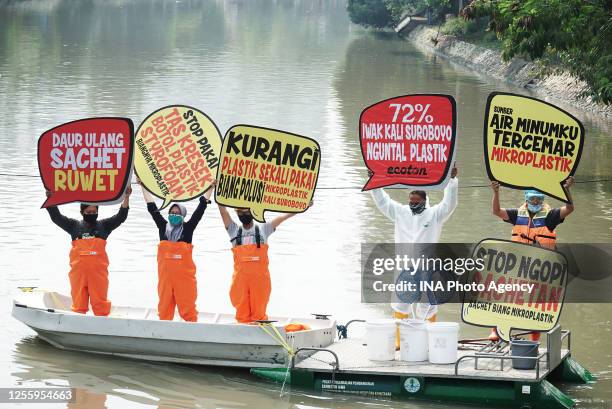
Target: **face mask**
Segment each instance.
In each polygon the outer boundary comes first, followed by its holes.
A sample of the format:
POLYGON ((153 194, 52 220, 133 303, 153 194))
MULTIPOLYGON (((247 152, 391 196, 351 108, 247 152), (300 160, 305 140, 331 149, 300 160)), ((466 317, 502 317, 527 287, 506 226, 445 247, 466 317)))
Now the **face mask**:
POLYGON ((247 225, 251 223, 253 219, 253 217, 252 215, 248 213, 244 214, 240 213, 242 214, 238 214, 238 217, 242 224, 247 225))
POLYGON ((413 214, 419 214, 423 212, 425 208, 425 202, 423 201, 416 204, 414 204, 410 203, 409 206, 413 214))
POLYGON ((87 214, 83 214, 83 218, 86 223, 92 224, 96 222, 98 216, 97 212, 96 214, 89 214, 85 213, 87 214))
POLYGON ((183 223, 183 217, 182 215, 174 214, 170 214, 168 218, 169 219, 169 223, 174 226, 177 226, 183 223))
POLYGON ((543 205, 541 204, 533 205, 535 204, 530 204, 528 203, 527 205, 529 212, 533 213, 537 213, 541 210, 542 210, 543 205))

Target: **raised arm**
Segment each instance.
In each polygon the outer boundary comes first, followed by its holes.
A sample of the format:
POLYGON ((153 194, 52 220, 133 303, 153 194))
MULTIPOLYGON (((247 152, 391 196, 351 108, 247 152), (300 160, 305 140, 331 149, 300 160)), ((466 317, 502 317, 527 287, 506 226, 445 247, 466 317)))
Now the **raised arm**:
POLYGON ((129 185, 124 195, 124 199, 119 210, 117 214, 109 218, 100 221, 103 225, 106 231, 110 233, 111 232, 122 224, 127 219, 129 207, 129 197, 132 193, 132 189, 129 185))
POLYGON ((153 195, 143 186, 141 181, 138 177, 137 180, 138 183, 141 187, 141 189, 143 196, 144 199, 147 204, 151 203, 155 203, 153 195))
POLYGON ((391 199, 389 195, 382 189, 374 189, 370 191, 375 204, 380 211, 388 218, 392 221, 395 221, 396 216, 399 212, 399 208, 401 208, 401 204, 391 199))
POLYGON ((216 179, 214 180, 213 180, 210 187, 205 191, 204 196, 206 200, 210 200, 212 193, 216 187, 217 183, 216 179))
POLYGON ((573 176, 569 176, 566 180, 563 185, 564 190, 565 189, 569 203, 568 203, 560 208, 560 219, 564 219, 570 214, 574 211, 574 206, 573 199, 571 194, 570 189, 573 185, 575 181, 573 176))
POLYGON ((122 202, 121 207, 127 209, 129 208, 129 198, 132 192, 132 190, 131 186, 128 186, 125 192, 123 201, 122 202))
POLYGON ((271 225, 275 231, 279 225, 285 221, 296 215, 298 213, 288 213, 276 217, 271 221, 271 225))
MULTIPOLYGON (((279 225, 285 221, 293 217, 299 213, 288 213, 275 217, 270 223, 273 229, 276 230, 279 225)), ((312 206, 314 202, 312 201, 311 201, 308 206, 306 210, 312 206)))
POLYGON ((161 215, 152 195, 142 184, 141 180, 137 177, 137 181, 141 188, 142 194, 147 206, 147 210, 151 216, 155 223, 158 229, 164 229, 167 223, 166 219, 161 215))
POLYGON ((503 220, 508 220, 509 216, 505 209, 500 207, 499 196, 499 192, 500 184, 496 181, 491 181, 491 187, 493 191, 492 208, 492 213, 497 216, 503 220))
POLYGON ((225 228, 228 229, 232 221, 232 219, 226 207, 220 204, 218 204, 219 211, 225 228))
POLYGON ((438 222, 442 223, 446 221, 452 214, 455 210, 458 204, 458 180, 457 176, 458 172, 456 166, 453 166, 451 173, 451 178, 444 190, 444 195, 442 201, 436 205, 436 213, 438 222))
POLYGON ((204 195, 199 197, 199 202, 197 207, 188 222, 184 223, 194 229, 201 220, 206 209, 209 201, 204 195))
MULTIPOLYGON (((57 206, 51 206, 46 208, 50 216, 52 222, 70 234, 74 227, 78 221, 74 219, 65 216, 61 214, 57 206)), ((52 192, 48 190, 46 192, 46 196, 50 198, 52 192)))
POLYGON ((206 191, 199 199, 199 203, 191 218, 186 224, 190 226, 193 230, 201 220, 205 211, 210 200, 209 199, 216 185, 216 180, 214 180, 211 186, 206 191))

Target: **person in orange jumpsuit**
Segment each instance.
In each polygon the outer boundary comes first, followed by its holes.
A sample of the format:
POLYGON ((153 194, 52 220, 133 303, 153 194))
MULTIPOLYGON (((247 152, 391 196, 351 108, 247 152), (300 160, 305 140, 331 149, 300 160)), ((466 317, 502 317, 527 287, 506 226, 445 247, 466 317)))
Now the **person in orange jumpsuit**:
POLYGON ((267 306, 271 291, 271 282, 268 267, 268 239, 281 223, 295 215, 295 213, 284 214, 275 218, 270 222, 261 224, 255 223, 249 209, 240 208, 235 210, 240 224, 235 223, 227 210, 223 205, 218 205, 222 220, 230 238, 234 261, 234 269, 230 293, 231 304, 236 308, 235 318, 238 323, 250 323, 261 320, 267 320, 267 306))
MULTIPOLYGON (((119 212, 116 215, 106 219, 98 220, 98 205, 81 204, 80 212, 83 218, 81 221, 63 216, 55 205, 46 208, 53 222, 72 236, 72 247, 70 253, 70 267, 69 277, 71 286, 72 310, 84 314, 88 312, 90 303, 95 316, 108 316, 111 309, 111 302, 107 299, 108 285, 108 267, 109 263, 106 251, 106 241, 111 232, 121 225, 127 218, 129 207, 129 197, 132 191, 131 187, 127 187, 119 212)), ((47 197, 51 196, 52 191, 46 190, 47 197)))
POLYGON ((197 322, 198 314, 196 308, 197 290, 196 267, 192 257, 193 246, 192 241, 193 234, 207 207, 212 188, 199 198, 199 203, 191 218, 186 222, 187 210, 182 204, 176 203, 169 207, 168 221, 162 216, 154 201, 153 196, 143 187, 142 189, 147 208, 158 228, 160 241, 157 254, 158 266, 158 314, 160 320, 173 320, 176 307, 178 307, 179 314, 184 321, 197 322))
MULTIPOLYGON (((566 217, 574 211, 574 206, 570 190, 575 181, 571 175, 563 182, 563 187, 567 195, 569 203, 559 208, 552 208, 544 202, 544 194, 535 190, 528 190, 524 191, 525 202, 518 208, 501 208, 499 198, 499 182, 492 181, 491 186, 493 191, 492 210, 493 214, 504 221, 513 225, 512 234, 512 241, 520 242, 551 249, 556 249, 556 227, 564 221, 566 217)), ((499 338, 494 328, 488 338, 495 341, 499 338)), ((538 341, 541 335, 537 332, 531 332, 531 340, 538 341)))

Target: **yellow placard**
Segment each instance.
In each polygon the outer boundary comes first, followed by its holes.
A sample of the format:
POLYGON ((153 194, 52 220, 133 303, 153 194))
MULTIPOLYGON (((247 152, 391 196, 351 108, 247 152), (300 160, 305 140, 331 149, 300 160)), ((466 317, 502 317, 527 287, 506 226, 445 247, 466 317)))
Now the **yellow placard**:
POLYGON ((519 188, 533 188, 565 202, 569 201, 562 185, 563 181, 573 174, 578 165, 584 141, 584 126, 574 117, 565 111, 546 102, 525 96, 503 93, 492 93, 488 98, 485 116, 484 132, 485 162, 489 176, 492 180, 496 180, 505 186, 519 188))
POLYGON ((499 336, 502 340, 509 341, 511 329, 547 331, 553 328, 559 320, 565 296, 568 274, 568 263, 566 258, 561 252, 526 244, 503 240, 487 239, 480 242, 474 250, 472 258, 484 260, 484 269, 471 272, 469 278, 470 282, 479 286, 478 290, 466 295, 462 309, 462 318, 464 322, 479 326, 496 327, 499 336))
POLYGON ((321 158, 319 144, 310 138, 278 130, 246 125, 235 125, 226 133, 221 151, 221 162, 217 175, 218 184, 215 193, 216 203, 235 208, 249 208, 254 219, 263 223, 265 210, 289 213, 297 213, 305 211, 312 199, 317 182, 321 158))
POLYGON ((164 200, 161 210, 173 202, 187 201, 199 196, 211 187, 219 164, 219 154, 222 142, 220 132, 212 120, 203 112, 188 106, 177 105, 162 108, 149 115, 142 123, 138 129, 135 142, 135 170, 143 186, 150 192, 164 200))

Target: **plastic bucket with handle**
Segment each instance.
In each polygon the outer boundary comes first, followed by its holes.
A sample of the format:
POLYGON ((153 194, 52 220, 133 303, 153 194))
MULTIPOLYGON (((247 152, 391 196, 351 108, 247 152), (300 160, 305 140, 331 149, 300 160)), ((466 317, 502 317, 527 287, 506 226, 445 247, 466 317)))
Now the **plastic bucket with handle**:
POLYGON ((395 359, 395 340, 397 325, 396 321, 392 319, 380 319, 378 320, 371 320, 366 322, 366 332, 367 356, 369 360, 380 361, 391 361, 395 359))
POLYGON ((527 370, 534 369, 538 361, 534 359, 525 359, 520 357, 529 357, 534 358, 538 356, 539 346, 539 341, 522 340, 512 340, 510 344, 512 360, 512 367, 515 369, 527 370))
POLYGON ((427 324, 428 339, 429 362, 436 364, 449 364, 453 363, 457 360, 459 324, 454 322, 436 322, 427 324))
POLYGON ((403 361, 413 362, 426 361, 428 358, 428 343, 427 322, 423 320, 413 319, 406 319, 399 322, 400 336, 400 359, 403 361))

